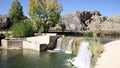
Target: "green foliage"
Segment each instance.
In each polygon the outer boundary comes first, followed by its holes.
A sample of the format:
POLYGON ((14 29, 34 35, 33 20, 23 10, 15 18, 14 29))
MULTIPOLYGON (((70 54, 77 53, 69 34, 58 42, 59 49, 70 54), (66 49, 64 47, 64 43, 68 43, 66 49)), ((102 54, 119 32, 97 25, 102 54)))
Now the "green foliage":
POLYGON ((29 3, 28 12, 31 18, 33 23, 37 30, 41 29, 42 26, 44 32, 47 32, 51 26, 59 21, 60 14, 61 10, 61 6, 60 3, 59 3, 55 0, 30 0, 29 3))
POLYGON ((9 34, 7 30, 5 33, 5 37, 9 37, 10 36, 10 32, 9 34))
POLYGON ((90 37, 94 36, 93 35, 93 32, 85 32, 85 36, 90 37))
POLYGON ((40 35, 42 35, 43 29, 44 28, 40 27, 38 33, 40 35))
POLYGON ((33 28, 30 23, 17 23, 15 24, 14 25, 12 31, 12 36, 14 37, 18 37, 16 38, 21 37, 26 37, 34 35, 34 31, 33 28))
POLYGON ((9 14, 13 21, 13 23, 19 22, 20 21, 26 18, 23 14, 22 9, 22 7, 19 1, 18 0, 14 0, 11 7, 9 11, 9 14))

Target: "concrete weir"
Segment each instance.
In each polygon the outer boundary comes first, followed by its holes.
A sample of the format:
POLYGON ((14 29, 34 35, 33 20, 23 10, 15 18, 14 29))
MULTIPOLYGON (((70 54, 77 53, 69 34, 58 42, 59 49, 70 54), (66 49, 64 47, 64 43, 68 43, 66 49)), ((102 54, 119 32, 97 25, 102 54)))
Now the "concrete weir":
POLYGON ((50 41, 50 36, 56 36, 56 34, 47 34, 45 35, 32 37, 28 37, 24 39, 12 39, 14 38, 6 39, 2 39, 1 41, 3 50, 4 49, 29 49, 39 51, 47 50, 48 45, 50 41))
POLYGON ((21 49, 23 44, 21 39, 2 39, 1 42, 2 48, 5 49, 21 49))

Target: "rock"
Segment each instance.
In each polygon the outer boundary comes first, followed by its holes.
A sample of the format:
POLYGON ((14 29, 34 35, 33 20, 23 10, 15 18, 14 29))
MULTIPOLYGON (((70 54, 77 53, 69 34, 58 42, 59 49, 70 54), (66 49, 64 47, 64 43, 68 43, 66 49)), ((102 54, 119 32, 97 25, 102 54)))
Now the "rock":
POLYGON ((10 28, 12 25, 12 21, 9 15, 3 15, 5 16, 0 16, 0 30, 3 30, 10 29, 10 28))
POLYGON ((85 30, 85 28, 87 25, 86 26, 85 21, 91 17, 92 16, 90 12, 86 11, 78 11, 73 13, 67 14, 62 16, 61 19, 63 21, 60 21, 66 25, 66 30, 85 30))
POLYGON ((106 17, 104 16, 94 17, 92 21, 91 20, 91 25, 90 23, 88 27, 89 29, 90 30, 103 30, 101 31, 108 30, 112 31, 119 30, 120 30, 120 15, 118 16, 106 17))
POLYGON ((66 14, 62 16, 61 16, 59 24, 65 24, 66 28, 66 30, 75 30, 79 31, 83 30, 87 30, 88 24, 91 22, 92 18, 90 17, 97 16, 101 16, 101 14, 97 11, 78 11, 68 14, 66 14))
POLYGON ((101 16, 100 12, 98 11, 91 11, 90 14, 91 12, 92 16, 101 16))
MULTIPOLYGON (((78 11, 71 13, 63 15, 63 17, 62 15, 58 24, 65 24, 65 30, 67 30, 72 31, 70 30, 75 31, 83 31, 88 30, 92 31, 97 30, 120 30, 120 15, 110 17, 106 16, 102 16, 99 11, 78 11)), ((58 25, 57 26, 58 28, 58 25)))
POLYGON ((103 16, 94 16, 92 17, 91 18, 91 23, 102 23, 107 20, 107 17, 103 16))

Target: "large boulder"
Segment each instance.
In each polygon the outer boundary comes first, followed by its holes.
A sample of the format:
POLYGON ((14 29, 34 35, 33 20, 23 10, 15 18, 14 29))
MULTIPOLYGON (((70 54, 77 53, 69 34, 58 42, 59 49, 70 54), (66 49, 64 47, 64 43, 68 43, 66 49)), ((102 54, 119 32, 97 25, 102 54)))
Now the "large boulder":
POLYGON ((10 29, 10 28, 12 25, 12 21, 9 15, 3 15, 5 16, 0 16, 0 30, 3 30, 10 29))

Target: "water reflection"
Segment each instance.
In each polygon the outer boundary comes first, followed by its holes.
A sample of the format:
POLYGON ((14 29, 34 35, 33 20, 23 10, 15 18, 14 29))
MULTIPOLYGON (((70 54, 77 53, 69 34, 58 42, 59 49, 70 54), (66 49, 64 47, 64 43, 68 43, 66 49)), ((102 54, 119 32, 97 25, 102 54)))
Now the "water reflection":
POLYGON ((45 52, 40 52, 29 50, 0 50, 0 68, 68 68, 65 64, 65 60, 73 56, 74 55, 69 55, 62 52, 53 53, 45 52))

